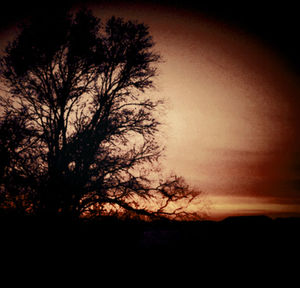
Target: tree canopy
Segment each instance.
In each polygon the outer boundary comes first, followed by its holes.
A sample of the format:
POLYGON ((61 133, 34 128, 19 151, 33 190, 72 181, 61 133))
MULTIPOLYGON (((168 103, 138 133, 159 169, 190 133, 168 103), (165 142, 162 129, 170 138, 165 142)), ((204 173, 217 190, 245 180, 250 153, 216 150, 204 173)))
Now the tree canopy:
POLYGON ((159 109, 163 103, 162 99, 158 99, 145 92, 153 87, 160 55, 155 52, 153 40, 146 25, 114 17, 103 23, 89 11, 81 10, 75 14, 67 13, 55 18, 32 19, 29 23, 23 25, 20 34, 6 47, 5 54, 0 61, 1 85, 6 91, 1 97, 0 145, 1 163, 0 167, 1 187, 0 194, 2 207, 10 207, 21 211, 50 217, 60 215, 72 217, 99 215, 112 213, 136 215, 147 217, 171 217, 192 215, 184 211, 183 203, 189 203, 200 194, 191 190, 181 177, 174 176, 164 179, 153 176, 163 150, 157 138, 160 125, 159 109), (170 207, 177 202, 182 204, 176 206, 170 207))

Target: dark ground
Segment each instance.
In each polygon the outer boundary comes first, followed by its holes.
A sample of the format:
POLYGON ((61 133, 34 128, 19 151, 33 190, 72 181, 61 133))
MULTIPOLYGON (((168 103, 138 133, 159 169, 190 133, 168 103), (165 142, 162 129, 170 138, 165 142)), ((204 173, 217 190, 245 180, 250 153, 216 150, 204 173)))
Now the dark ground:
POLYGON ((264 216, 232 217, 219 222, 208 221, 194 222, 173 222, 161 221, 149 223, 134 221, 121 221, 109 218, 96 221, 72 223, 60 220, 47 223, 36 218, 24 217, 1 217, 0 254, 1 267, 0 272, 2 283, 11 283, 2 287, 17 287, 38 282, 37 287, 72 287, 73 283, 85 287, 113 286, 117 283, 124 285, 152 286, 157 287, 165 286, 170 287, 174 285, 185 287, 203 286, 204 281, 211 286, 231 286, 235 283, 240 287, 248 286, 260 287, 264 283, 268 288, 283 279, 284 283, 283 287, 293 287, 299 279, 299 234, 300 218, 271 219, 264 216), (13 286, 16 281, 19 285, 13 286))
POLYGON ((259 251, 269 253, 295 253, 300 250, 300 218, 282 218, 272 219, 265 216, 254 216, 230 217, 218 222, 212 221, 180 222, 164 221, 146 222, 130 220, 123 221, 113 218, 106 218, 101 220, 70 222, 59 220, 49 222, 40 220, 34 217, 7 217, 0 217, 1 240, 2 250, 18 254, 30 254, 31 252, 46 253, 51 251, 75 253, 80 250, 80 255, 100 254, 104 251, 124 251, 155 252, 160 251, 192 253, 197 252, 206 253, 210 250, 224 252, 231 250, 236 253, 255 253, 259 251))
POLYGON ((84 288, 89 286, 86 281, 91 282, 98 287, 102 283, 123 283, 151 286, 159 287, 162 280, 165 286, 171 286, 180 280, 183 287, 193 287, 199 279, 208 279, 212 283, 218 282, 230 284, 234 281, 239 285, 252 282, 255 288, 263 277, 268 284, 270 279, 276 282, 277 276, 294 283, 294 279, 298 279, 300 254, 299 241, 300 218, 292 218, 272 219, 264 216, 232 217, 219 222, 210 221, 192 222, 176 222, 160 221, 149 223, 134 221, 122 221, 111 218, 94 221, 65 222, 61 220, 46 222, 33 217, 0 217, 0 258, 1 264, 0 275, 9 281, 16 281, 24 286, 25 277, 31 281, 38 281, 38 287, 44 287, 50 280, 56 288, 62 277, 66 280, 64 287, 71 287, 70 281, 75 284, 81 279, 84 288))

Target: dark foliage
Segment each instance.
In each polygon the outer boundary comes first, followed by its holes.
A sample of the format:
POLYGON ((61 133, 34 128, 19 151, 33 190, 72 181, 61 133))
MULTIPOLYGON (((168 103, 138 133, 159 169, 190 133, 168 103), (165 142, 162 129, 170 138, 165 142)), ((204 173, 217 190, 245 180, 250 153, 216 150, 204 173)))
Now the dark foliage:
POLYGON ((157 162, 163 150, 157 140, 160 123, 159 118, 159 109, 163 101, 143 92, 153 87, 153 80, 157 73, 155 65, 161 57, 153 51, 154 43, 146 25, 113 17, 104 24, 89 11, 82 10, 73 15, 67 13, 53 18, 46 15, 33 19, 29 24, 23 25, 20 34, 7 47, 0 63, 1 85, 6 92, 1 98, 2 114, 0 126, 1 134, 1 207, 15 209, 19 213, 55 217, 59 215, 69 218, 77 218, 81 216, 96 216, 114 213, 128 217, 199 217, 186 212, 182 207, 190 202, 200 193, 190 190, 182 178, 175 176, 159 181, 157 162), (181 203, 170 210, 170 204, 176 202, 181 203))

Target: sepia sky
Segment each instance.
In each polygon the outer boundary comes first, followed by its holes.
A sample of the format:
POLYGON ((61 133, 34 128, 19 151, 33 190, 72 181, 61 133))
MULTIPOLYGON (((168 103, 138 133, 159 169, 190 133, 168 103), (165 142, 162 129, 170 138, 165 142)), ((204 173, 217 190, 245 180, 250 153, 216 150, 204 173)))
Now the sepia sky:
MULTIPOLYGON (((161 54, 163 62, 159 64, 159 75, 156 81, 156 89, 150 93, 160 95, 167 100, 167 112, 163 129, 166 145, 166 156, 163 161, 163 167, 168 171, 184 176, 190 185, 205 192, 211 203, 210 214, 211 218, 221 218, 228 215, 265 214, 274 216, 287 215, 300 215, 300 174, 299 101, 299 77, 286 58, 270 45, 244 27, 198 10, 157 1, 94 1, 86 5, 93 10, 94 14, 104 20, 113 15, 139 21, 149 25, 151 33, 156 43, 155 49, 161 54)), ((1 49, 12 32, 11 28, 1 31, 1 49)))

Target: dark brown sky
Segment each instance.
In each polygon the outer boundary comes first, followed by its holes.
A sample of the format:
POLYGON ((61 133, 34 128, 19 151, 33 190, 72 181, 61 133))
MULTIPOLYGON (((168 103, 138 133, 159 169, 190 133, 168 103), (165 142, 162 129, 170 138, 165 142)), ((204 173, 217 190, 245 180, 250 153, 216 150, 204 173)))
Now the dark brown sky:
MULTIPOLYGON (((197 187, 206 192, 213 203, 211 210, 212 217, 222 217, 229 214, 300 214, 300 189, 299 112, 299 91, 298 56, 295 52, 298 44, 295 38, 298 23, 292 8, 273 6, 268 8, 245 2, 242 6, 204 4, 200 7, 188 1, 183 6, 181 1, 141 1, 93 1, 88 5, 98 17, 104 18, 114 15, 144 22, 149 25, 158 50, 165 61, 159 66, 160 74, 157 80, 157 90, 150 93, 158 94, 168 99, 169 110, 166 116, 166 124, 165 133, 167 148, 165 168, 185 177, 191 185, 197 187)), ((28 15, 41 8, 27 6, 27 13, 20 11, 5 23, 15 23, 17 18, 28 15)), ((2 29, 2 42, 9 37, 13 30, 2 29)))

